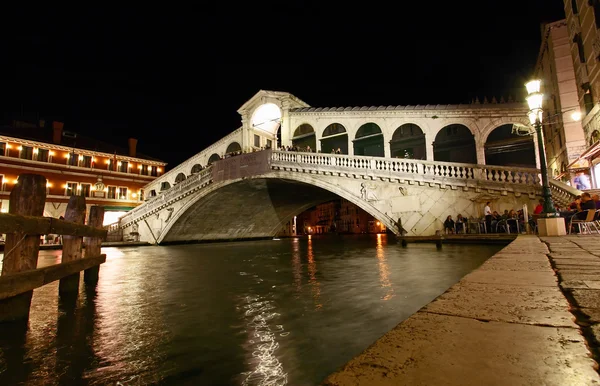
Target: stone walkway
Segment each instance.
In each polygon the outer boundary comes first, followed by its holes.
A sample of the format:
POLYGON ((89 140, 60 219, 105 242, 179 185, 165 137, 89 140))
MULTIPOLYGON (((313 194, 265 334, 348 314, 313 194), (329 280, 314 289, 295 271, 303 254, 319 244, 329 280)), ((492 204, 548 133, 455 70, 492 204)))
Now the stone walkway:
POLYGON ((330 386, 355 385, 575 385, 600 385, 600 376, 588 344, 598 332, 598 296, 600 264, 600 237, 588 236, 553 238, 543 238, 550 248, 536 236, 519 236, 518 238, 429 304, 387 333, 361 354, 350 361, 339 371, 326 378, 322 384, 330 386), (556 266, 562 281, 561 286, 551 264, 556 266), (572 307, 567 299, 574 302, 572 307))

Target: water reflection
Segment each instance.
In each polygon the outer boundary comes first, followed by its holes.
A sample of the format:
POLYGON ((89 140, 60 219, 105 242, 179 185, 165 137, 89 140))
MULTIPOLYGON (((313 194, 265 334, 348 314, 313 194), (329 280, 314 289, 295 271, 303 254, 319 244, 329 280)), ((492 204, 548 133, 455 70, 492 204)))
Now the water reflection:
POLYGON ((307 242, 307 252, 308 264, 309 282, 311 287, 311 291, 314 299, 315 309, 319 310, 323 306, 320 302, 320 286, 318 281, 316 277, 317 269, 314 253, 313 252, 312 239, 309 234, 307 242))
POLYGON ((377 234, 376 243, 376 256, 378 260, 379 275, 381 284, 381 287, 387 290, 386 294, 381 298, 384 300, 389 300, 394 297, 394 290, 391 283, 389 276, 389 268, 387 264, 385 255, 384 246, 384 237, 382 237, 382 234, 377 234))
POLYGON ((279 347, 277 340, 277 335, 283 332, 283 326, 274 324, 275 321, 280 315, 275 311, 276 307, 272 302, 264 299, 263 297, 255 295, 249 295, 242 299, 242 303, 241 307, 244 312, 248 339, 244 347, 249 356, 247 364, 252 370, 243 373, 242 385, 247 386, 262 386, 287 385, 287 376, 280 361, 276 355, 276 351, 279 347))
MULTIPOLYGON (((115 249, 103 248, 108 260, 101 266, 98 285, 88 289, 81 279, 78 298, 58 297, 58 281, 34 290, 28 326, 0 327, 0 385, 22 384, 27 385, 125 385, 150 384, 173 385, 315 385, 396 325, 436 297, 498 250, 501 246, 445 246, 441 251, 429 244, 416 244, 403 248, 381 236, 314 237, 273 241, 115 249)), ((59 261, 60 251, 43 251, 37 266, 49 265, 59 261)))
POLYGON ((296 290, 296 294, 295 296, 297 299, 300 298, 302 290, 302 272, 301 253, 299 239, 295 237, 292 241, 292 257, 291 255, 293 274, 294 286, 296 290))

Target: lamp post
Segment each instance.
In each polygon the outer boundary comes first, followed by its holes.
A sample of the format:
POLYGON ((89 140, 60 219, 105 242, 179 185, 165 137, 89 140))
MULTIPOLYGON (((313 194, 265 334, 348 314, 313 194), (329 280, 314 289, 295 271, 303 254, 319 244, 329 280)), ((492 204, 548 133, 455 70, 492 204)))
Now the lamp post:
POLYGON ((537 136, 539 156, 540 166, 542 178, 542 194, 544 202, 542 216, 545 217, 555 217, 559 216, 553 203, 549 184, 544 141, 543 137, 542 120, 543 114, 542 105, 543 95, 540 91, 541 80, 532 80, 526 84, 528 94, 527 101, 530 110, 528 114, 530 122, 535 129, 537 136))

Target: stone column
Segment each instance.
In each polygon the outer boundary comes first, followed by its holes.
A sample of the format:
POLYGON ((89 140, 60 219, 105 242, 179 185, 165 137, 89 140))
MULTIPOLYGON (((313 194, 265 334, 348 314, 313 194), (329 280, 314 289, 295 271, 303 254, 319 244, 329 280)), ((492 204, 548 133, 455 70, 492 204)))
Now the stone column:
POLYGON ((426 136, 426 160, 430 161, 434 161, 434 152, 433 141, 429 142, 427 139, 428 137, 426 136))

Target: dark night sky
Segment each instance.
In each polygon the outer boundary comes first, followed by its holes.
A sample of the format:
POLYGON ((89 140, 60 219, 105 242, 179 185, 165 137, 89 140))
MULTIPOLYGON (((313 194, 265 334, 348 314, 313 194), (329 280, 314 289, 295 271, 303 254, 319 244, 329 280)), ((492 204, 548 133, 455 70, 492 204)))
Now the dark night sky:
POLYGON ((208 5, 198 2, 188 7, 167 3, 142 3, 134 8, 103 6, 86 8, 2 9, 3 66, 1 91, 4 116, 22 111, 65 122, 65 129, 87 134, 125 146, 128 137, 139 138, 138 151, 168 161, 172 167, 242 125, 236 109, 261 89, 287 91, 315 107, 466 103, 475 97, 509 96, 522 100, 523 84, 533 70, 541 40, 540 23, 565 18, 562 0, 506 0, 495 2, 465 0, 456 2, 388 2, 373 0, 361 2, 333 1, 266 1, 257 2, 224 2, 208 5))

